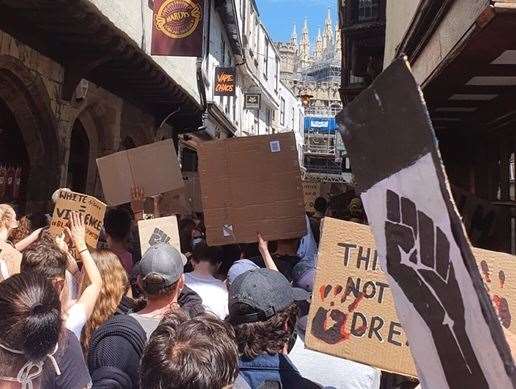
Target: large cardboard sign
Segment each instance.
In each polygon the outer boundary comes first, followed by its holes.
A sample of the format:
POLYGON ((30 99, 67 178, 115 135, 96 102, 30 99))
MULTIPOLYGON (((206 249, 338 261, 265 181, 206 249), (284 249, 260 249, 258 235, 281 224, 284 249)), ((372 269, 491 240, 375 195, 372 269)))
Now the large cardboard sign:
POLYGON ((160 218, 138 221, 138 227, 140 240, 141 252, 142 256, 147 251, 149 247, 159 243, 168 243, 180 251, 180 242, 178 229, 177 216, 169 216, 167 217, 160 218))
POLYGON ((379 260, 372 234, 368 226, 325 217, 322 224, 322 232, 318 255, 317 270, 307 331, 306 346, 312 349, 377 367, 383 370, 410 376, 417 375, 407 342, 406 335, 396 314, 393 297, 388 283, 379 266, 379 260))
POLYGON ((83 216, 86 228, 86 244, 91 248, 96 248, 98 239, 102 228, 105 213, 106 209, 106 205, 94 197, 79 193, 60 190, 58 198, 54 210, 49 230, 51 234, 55 236, 60 234, 68 223, 70 218, 70 213, 73 211, 79 212, 83 216))
POLYGON ((460 218, 454 205, 437 147, 435 135, 420 90, 411 73, 405 59, 399 59, 390 66, 360 95, 339 114, 343 138, 350 154, 354 175, 375 240, 381 265, 386 271, 388 280, 393 293, 399 318, 406 332, 423 388, 512 388, 516 380, 513 361, 499 321, 478 270, 460 218))
MULTIPOLYGON (((369 226, 325 217, 322 227, 322 236, 319 249, 317 271, 308 324, 306 343, 309 348, 326 353, 374 366, 384 370, 407 376, 416 376, 417 372, 402 328, 395 309, 393 296, 385 275, 379 266, 379 260, 375 245, 374 238, 369 226)), ((516 256, 508 254, 473 248, 473 253, 502 325, 510 331, 516 334, 516 325, 512 319, 512 314, 516 314, 516 256)))
POLYGON ((20 267, 22 258, 22 254, 8 243, 0 241, 0 281, 4 280, 11 276, 20 272, 20 267))
POLYGON ((137 186, 142 187, 146 196, 151 196, 179 189, 184 186, 173 142, 170 138, 163 141, 157 142, 132 149, 116 153, 97 159, 97 164, 105 198, 108 204, 116 205, 131 202, 131 188, 137 186))
POLYGON ((295 141, 293 133, 283 133, 274 135, 234 138, 217 141, 204 142, 198 146, 199 174, 208 245, 218 245, 256 242, 257 232, 261 232, 266 240, 288 239, 303 236, 306 230, 304 203, 299 163, 295 141))

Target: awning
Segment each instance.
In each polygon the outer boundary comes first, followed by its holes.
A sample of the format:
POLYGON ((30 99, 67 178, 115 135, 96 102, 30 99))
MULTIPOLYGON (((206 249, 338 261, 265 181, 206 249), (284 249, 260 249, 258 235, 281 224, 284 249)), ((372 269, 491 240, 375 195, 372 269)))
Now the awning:
POLYGON ((438 129, 448 129, 469 127, 473 130, 504 128, 507 124, 516 120, 516 9, 502 9, 490 6, 478 18, 470 34, 444 60, 434 76, 424 87, 424 93, 434 125, 438 129))
POLYGON ((92 4, 86 0, 0 0, 0 28, 14 37, 64 66, 65 76, 62 99, 70 100, 78 83, 84 78, 129 101, 162 120, 171 112, 180 106, 180 110, 173 118, 174 124, 186 128, 195 128, 199 126, 202 109, 199 103, 128 36, 118 28, 92 4))

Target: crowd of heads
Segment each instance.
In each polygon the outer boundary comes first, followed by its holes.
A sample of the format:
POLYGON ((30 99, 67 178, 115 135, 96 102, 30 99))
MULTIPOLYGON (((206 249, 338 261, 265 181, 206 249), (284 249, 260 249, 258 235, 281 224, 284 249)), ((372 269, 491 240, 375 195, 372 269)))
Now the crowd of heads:
MULTIPOLYGON (((255 387, 242 370, 241 363, 265 355, 286 355, 295 340, 295 330, 303 303, 309 301, 314 274, 314 264, 297 256, 300 238, 268 243, 268 252, 281 267, 270 269, 257 244, 238 244, 216 247, 207 245, 201 214, 179 218, 180 250, 166 243, 153 244, 141 257, 137 231, 138 215, 121 206, 107 210, 97 248, 85 246, 83 218, 76 214, 64 232, 57 236, 49 231, 51 208, 47 213, 27 214, 19 219, 12 205, 0 204, 0 244, 20 253, 19 271, 1 275, 0 292, 0 384, 16 384, 28 389, 55 387, 143 388, 206 388, 255 387)), ((2 257, 0 264, 11 259, 2 257)))

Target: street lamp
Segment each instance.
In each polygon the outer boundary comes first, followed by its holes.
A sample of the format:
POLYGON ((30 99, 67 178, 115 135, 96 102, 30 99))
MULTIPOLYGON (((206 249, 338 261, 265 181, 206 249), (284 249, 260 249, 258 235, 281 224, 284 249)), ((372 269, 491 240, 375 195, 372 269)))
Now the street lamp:
POLYGON ((308 107, 310 102, 311 98, 313 98, 313 95, 311 95, 306 92, 302 92, 296 97, 300 98, 302 103, 303 107, 308 107))

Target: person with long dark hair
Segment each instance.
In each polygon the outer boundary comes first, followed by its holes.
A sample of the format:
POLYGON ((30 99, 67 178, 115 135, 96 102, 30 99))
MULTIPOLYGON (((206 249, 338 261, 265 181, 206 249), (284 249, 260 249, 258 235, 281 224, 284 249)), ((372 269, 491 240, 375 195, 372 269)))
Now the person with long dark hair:
POLYGON ((61 304, 58 296, 51 283, 43 275, 32 272, 15 274, 0 284, 0 387, 5 388, 21 389, 74 388, 80 389, 89 387, 91 381, 83 358, 78 340, 70 331, 63 328, 61 314, 61 304))

